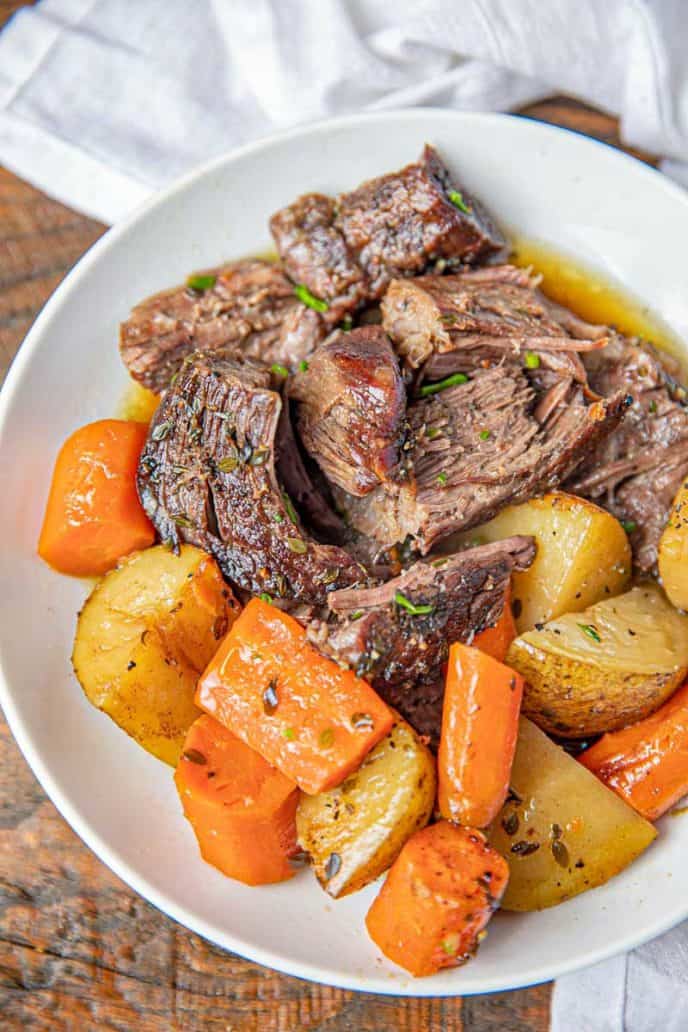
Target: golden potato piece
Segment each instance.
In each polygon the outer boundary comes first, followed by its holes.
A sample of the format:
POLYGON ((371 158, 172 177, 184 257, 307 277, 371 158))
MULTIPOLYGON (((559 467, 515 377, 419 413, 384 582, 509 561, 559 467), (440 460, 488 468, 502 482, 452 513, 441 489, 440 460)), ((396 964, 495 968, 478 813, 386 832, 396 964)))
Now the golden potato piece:
POLYGON ((427 824, 433 809, 436 791, 436 773, 434 757, 407 723, 398 717, 392 730, 368 755, 359 769, 336 788, 315 796, 302 795, 297 810, 297 829, 299 845, 309 853, 318 881, 331 896, 340 897, 362 888, 389 868, 410 835, 427 824))
POLYGON ((657 837, 654 827, 599 781, 526 718, 521 718, 519 736, 511 778, 512 791, 501 812, 487 831, 489 843, 506 858, 510 869, 509 883, 500 905, 506 910, 527 911, 549 907, 605 882, 631 863, 657 837))
POLYGON ((461 535, 462 544, 476 540, 481 543, 489 543, 515 535, 534 536, 537 546, 536 558, 530 568, 513 576, 512 604, 519 633, 524 633, 539 624, 568 612, 580 611, 603 598, 616 595, 625 589, 631 573, 631 551, 627 536, 620 523, 606 511, 589 501, 561 492, 555 492, 519 505, 507 507, 489 522, 461 535))
POLYGON ((688 481, 681 486, 676 496, 666 527, 660 539, 658 554, 658 565, 659 573, 665 592, 674 606, 683 610, 688 610, 688 481))
POLYGON ((562 736, 582 737, 620 728, 641 719, 658 708, 682 681, 688 669, 688 618, 676 612, 657 587, 648 585, 634 588, 620 596, 602 601, 579 613, 567 614, 515 639, 505 660, 527 680, 522 711, 545 730, 562 736))
POLYGON ((193 700, 197 680, 239 611, 239 605, 223 580, 215 561, 201 550, 185 544, 178 555, 159 545, 127 557, 97 584, 79 615, 72 659, 77 678, 89 700, 108 715, 150 753, 174 766, 179 758, 187 729, 200 713, 193 700))

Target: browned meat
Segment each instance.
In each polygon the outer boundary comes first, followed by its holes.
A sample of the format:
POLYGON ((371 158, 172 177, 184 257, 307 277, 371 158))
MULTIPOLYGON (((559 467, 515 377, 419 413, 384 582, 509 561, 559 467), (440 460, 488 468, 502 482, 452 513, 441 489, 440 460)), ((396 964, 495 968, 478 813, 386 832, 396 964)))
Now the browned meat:
POLYGON ((224 359, 201 354, 185 365, 175 385, 167 393, 153 419, 139 465, 138 488, 142 504, 163 540, 177 547, 181 541, 195 543, 216 557, 225 576, 241 588, 256 594, 264 592, 306 603, 321 603, 335 588, 366 582, 366 572, 343 548, 315 543, 305 531, 290 499, 284 494, 274 469, 275 442, 282 405, 280 395, 269 388, 270 376, 263 366, 241 355, 224 359))
POLYGON ((158 294, 138 304, 120 330, 120 351, 124 362, 132 376, 157 394, 165 391, 185 358, 195 350, 224 354, 238 347, 247 355, 258 358, 267 363, 294 365, 309 355, 326 334, 325 326, 318 313, 304 306, 295 296, 293 286, 276 264, 258 260, 247 260, 232 263, 204 274, 215 279, 214 285, 204 290, 194 290, 184 285, 158 294))
POLYGON ((457 264, 470 263, 507 252, 505 240, 481 204, 473 197, 453 184, 449 173, 434 149, 427 145, 420 160, 396 172, 367 181, 357 189, 339 196, 336 224, 369 281, 369 298, 379 298, 392 278, 417 275, 435 260, 457 264))
POLYGON ((652 348, 616 335, 604 351, 585 357, 591 386, 603 396, 620 391, 628 392, 632 402, 623 421, 616 431, 588 453, 585 462, 567 486, 569 490, 597 501, 625 523, 629 531, 636 565, 642 573, 654 570, 657 559, 657 547, 677 491, 688 475, 688 410, 686 406, 686 392, 665 369, 662 359, 652 348))
POLYGON ((413 279, 393 280, 382 301, 383 325, 409 368, 422 370, 426 378, 437 379, 456 371, 466 371, 479 365, 491 365, 504 360, 523 364, 523 351, 536 352, 539 361, 544 361, 581 381, 585 380, 584 369, 572 353, 602 348, 607 340, 605 328, 586 324, 536 291, 538 279, 529 272, 510 265, 501 265, 444 276, 426 276, 413 279))
POLYGON ((368 286, 362 270, 352 255, 342 234, 335 225, 336 207, 334 199, 315 193, 302 196, 292 204, 274 214, 270 220, 270 228, 286 273, 295 283, 305 285, 315 297, 327 303, 328 309, 323 316, 329 324, 334 325, 346 314, 352 313, 367 300, 368 286))
POLYGON ((345 511, 352 526, 387 547, 411 539, 412 547, 426 555, 436 542, 461 529, 467 529, 488 520, 503 506, 523 501, 560 484, 600 440, 617 426, 625 407, 625 391, 586 406, 582 387, 565 383, 566 391, 542 412, 541 399, 521 369, 507 364, 473 373, 466 383, 450 386, 411 405, 408 410, 409 431, 404 453, 407 478, 393 487, 377 488, 362 500, 336 492, 338 504, 345 511))
POLYGON ((309 631, 311 638, 322 651, 351 667, 368 680, 384 699, 399 710, 420 733, 429 735, 435 746, 439 738, 444 684, 443 664, 446 660, 450 642, 470 643, 476 634, 499 620, 512 571, 528 569, 536 550, 532 538, 515 537, 500 542, 472 549, 431 562, 417 562, 399 577, 381 586, 365 590, 348 589, 333 593, 328 600, 336 619, 328 623, 314 622, 309 631), (421 609, 415 615, 404 607, 404 602, 421 609))
POLYGON ((329 481, 353 495, 363 496, 380 484, 394 479, 397 471, 405 423, 406 395, 397 360, 386 334, 378 326, 364 326, 349 332, 337 331, 312 355, 307 371, 295 375, 290 388, 291 397, 298 401, 298 429, 305 448, 319 464, 329 481))

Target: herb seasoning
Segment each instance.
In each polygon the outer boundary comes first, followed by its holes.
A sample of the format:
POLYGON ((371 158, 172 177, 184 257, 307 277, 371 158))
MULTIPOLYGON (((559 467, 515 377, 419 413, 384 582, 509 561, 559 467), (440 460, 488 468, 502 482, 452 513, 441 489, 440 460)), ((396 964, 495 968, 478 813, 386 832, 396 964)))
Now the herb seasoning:
POLYGON ((426 615, 431 614, 434 610, 434 606, 430 604, 415 604, 405 597, 401 592, 397 591, 394 596, 394 600, 395 604, 412 615, 426 615))
POLYGON ((329 307, 328 303, 322 299, 314 296, 305 284, 299 284, 294 287, 294 293, 299 300, 311 309, 321 313, 328 311, 329 307))
POLYGON ((213 288, 216 284, 217 280, 217 276, 210 274, 189 275, 185 285, 191 290, 201 293, 213 288))
POLYGON ((472 210, 470 206, 466 204, 460 192, 456 190, 451 190, 448 194, 448 198, 453 205, 466 214, 470 214, 472 210))
POLYGON ((433 395, 453 386, 468 383, 468 378, 464 373, 457 372, 449 376, 442 380, 426 384, 421 387, 419 392, 421 397, 425 397, 433 395))

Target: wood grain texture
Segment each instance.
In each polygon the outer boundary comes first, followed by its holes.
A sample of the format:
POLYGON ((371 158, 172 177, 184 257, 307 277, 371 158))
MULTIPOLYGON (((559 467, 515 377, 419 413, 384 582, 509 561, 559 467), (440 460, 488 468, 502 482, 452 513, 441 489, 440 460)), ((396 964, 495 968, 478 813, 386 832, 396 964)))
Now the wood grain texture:
MULTIPOLYGON (((218 949, 169 920, 128 889, 77 839, 41 790, 16 747, 6 726, 0 719, 0 1025, 3 1030, 155 1032, 396 1032, 543 1032, 548 1028, 550 986, 466 999, 412 999, 356 994, 286 977, 218 949)), ((0 168, 0 378, 4 373, 35 316, 68 270, 105 229, 101 224, 69 210, 0 168)), ((616 121, 575 101, 557 98, 527 108, 525 114, 576 129, 619 145, 616 121)), ((0 0, 0 26, 20 4, 0 0)))

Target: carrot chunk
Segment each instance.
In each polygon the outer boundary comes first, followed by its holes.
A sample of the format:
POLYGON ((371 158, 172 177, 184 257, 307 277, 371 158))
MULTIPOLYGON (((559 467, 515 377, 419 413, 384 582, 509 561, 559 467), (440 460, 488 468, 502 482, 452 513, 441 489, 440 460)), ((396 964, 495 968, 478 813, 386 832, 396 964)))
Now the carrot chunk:
POLYGON ((226 726, 308 794, 317 794, 337 785, 362 762, 365 755, 390 731, 394 719, 391 711, 367 683, 317 652, 308 642, 304 628, 293 618, 261 599, 252 599, 237 619, 199 681, 196 696, 197 705, 226 726))
POLYGON ((523 689, 523 679, 513 670, 475 648, 454 643, 450 650, 446 679, 441 735, 438 759, 439 808, 443 817, 473 827, 486 827, 499 811, 506 797, 518 732, 519 715, 523 689))
POLYGON ((489 846, 481 832, 441 821, 416 833, 406 842, 367 914, 366 924, 370 937, 387 957, 416 976, 430 975, 442 968, 460 965, 473 955, 484 935, 483 931, 503 894, 508 880, 508 866, 505 860, 489 846))
POLYGON ((654 713, 641 721, 622 730, 606 733, 592 746, 578 756, 578 760, 646 819, 654 822, 688 792, 688 681, 665 703, 654 713))
POLYGON ((289 879, 294 873, 288 858, 296 852, 296 828, 295 817, 299 794, 295 784, 274 768, 213 718, 203 715, 190 726, 175 774, 175 781, 186 816, 194 829, 203 858, 228 876, 250 885, 266 884, 289 879))
POLYGON ((146 425, 134 422, 108 419, 88 424, 72 434, 62 446, 56 461, 38 547, 38 554, 57 571, 76 576, 99 575, 114 567, 124 555, 152 544, 156 534, 139 501, 136 488, 136 469, 147 431, 146 425))
POLYGON ((506 594, 503 609, 500 617, 496 624, 484 630, 475 637, 472 644, 476 648, 499 661, 504 662, 510 645, 517 636, 517 631, 511 607, 511 592, 510 587, 506 594))

